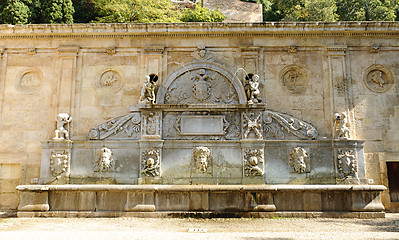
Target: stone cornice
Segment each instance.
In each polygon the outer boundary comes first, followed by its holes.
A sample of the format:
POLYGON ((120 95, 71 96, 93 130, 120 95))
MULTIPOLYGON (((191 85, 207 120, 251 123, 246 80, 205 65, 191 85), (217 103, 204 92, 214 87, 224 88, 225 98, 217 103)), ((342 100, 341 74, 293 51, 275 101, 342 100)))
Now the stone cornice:
POLYGON ((395 37, 399 36, 399 22, 293 22, 268 22, 264 23, 161 23, 139 24, 132 23, 120 24, 50 24, 28 25, 0 25, 0 39, 37 38, 82 38, 145 37, 242 37, 341 37, 345 36, 364 37, 370 36, 375 37, 381 36, 386 37, 395 37))

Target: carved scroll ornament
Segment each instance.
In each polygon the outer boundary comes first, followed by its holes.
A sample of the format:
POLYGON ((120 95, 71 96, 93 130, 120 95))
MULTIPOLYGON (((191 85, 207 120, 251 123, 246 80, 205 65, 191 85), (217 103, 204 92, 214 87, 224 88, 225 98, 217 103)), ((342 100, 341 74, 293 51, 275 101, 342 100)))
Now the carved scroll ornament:
POLYGON ((140 124, 141 122, 141 118, 139 113, 131 113, 121 117, 114 118, 92 129, 89 133, 89 138, 93 140, 114 139, 139 139, 140 135, 141 128, 140 124))

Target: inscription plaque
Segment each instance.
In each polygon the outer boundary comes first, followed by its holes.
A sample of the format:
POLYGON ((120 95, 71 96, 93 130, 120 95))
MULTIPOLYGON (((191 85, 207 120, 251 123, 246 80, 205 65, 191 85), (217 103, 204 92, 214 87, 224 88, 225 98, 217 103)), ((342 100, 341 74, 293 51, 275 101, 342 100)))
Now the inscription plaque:
POLYGON ((223 126, 223 120, 224 116, 217 115, 207 116, 201 116, 195 115, 191 116, 192 115, 188 116, 182 116, 181 119, 181 135, 224 135, 223 126))

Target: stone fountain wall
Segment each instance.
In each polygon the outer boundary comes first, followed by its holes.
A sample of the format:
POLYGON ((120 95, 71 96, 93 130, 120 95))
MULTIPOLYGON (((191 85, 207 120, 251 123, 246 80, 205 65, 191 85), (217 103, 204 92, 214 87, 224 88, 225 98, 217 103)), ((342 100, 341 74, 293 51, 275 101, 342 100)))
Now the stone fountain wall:
MULTIPOLYGON (((355 182, 388 185, 385 161, 398 161, 398 147, 395 129, 399 104, 397 83, 398 67, 396 38, 399 33, 398 23, 268 23, 250 24, 244 23, 194 24, 109 24, 0 26, 1 53, 0 97, 1 101, 0 196, 0 208, 15 209, 19 201, 15 186, 22 184, 57 183, 157 183, 206 184, 293 183, 303 184, 355 182), (184 89, 186 79, 179 84, 178 79, 194 75, 202 68, 216 79, 221 73, 232 88, 221 88, 217 91, 225 95, 213 97, 220 102, 191 102, 208 96, 196 95, 186 99, 177 97, 173 89, 184 89), (156 74, 159 78, 156 89, 158 106, 138 105, 145 78, 148 74, 156 74), (259 74, 261 104, 247 105, 245 97, 245 72, 259 74), (55 141, 56 117, 59 113, 68 113, 73 120, 65 125, 71 141, 55 141), (335 113, 346 113, 350 140, 337 140, 335 113), (210 151, 207 169, 211 174, 201 172, 201 163, 197 169, 194 152, 197 147, 207 147, 210 151), (202 123, 220 123, 215 127, 200 130, 204 136, 195 135, 185 123, 196 125, 195 119, 201 119, 202 123), (111 150, 110 167, 105 171, 97 161, 104 148, 111 150), (316 129, 318 133, 314 140, 311 134, 304 138, 297 132, 299 125, 316 129), (153 113, 157 123, 156 134, 147 134, 144 129, 153 113), (305 167, 296 168, 293 160, 296 153, 302 153, 302 160, 309 164, 305 167), (257 156, 257 163, 249 168, 255 176, 247 177, 244 159, 248 162, 255 160, 250 156, 257 156), (160 168, 154 171, 143 166, 148 160, 161 162, 160 168), (252 128, 245 138, 248 122, 254 125, 259 124, 260 138, 252 128), (341 167, 344 161, 355 168, 341 167), (233 126, 238 126, 238 135, 234 136, 233 126), (256 174, 258 168, 264 173, 261 177, 256 174), (237 98, 236 102, 228 100, 235 94, 237 98), (291 119, 298 124, 290 128, 291 119), (183 125, 176 124, 179 115, 183 125), (151 177, 157 170, 160 176, 151 177), (263 150, 263 154, 251 150, 263 150), (354 176, 347 182, 349 174, 354 176)), ((386 191, 382 199, 386 207, 395 207, 386 191)))

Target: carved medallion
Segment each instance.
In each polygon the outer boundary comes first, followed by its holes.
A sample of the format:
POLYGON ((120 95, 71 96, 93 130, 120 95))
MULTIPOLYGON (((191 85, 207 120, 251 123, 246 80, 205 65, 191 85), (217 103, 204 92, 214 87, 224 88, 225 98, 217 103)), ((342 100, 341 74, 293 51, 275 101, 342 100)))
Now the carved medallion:
POLYGON ((357 170, 357 165, 356 158, 354 154, 354 150, 352 149, 338 149, 337 152, 338 153, 337 160, 337 167, 339 172, 343 177, 347 177, 356 174, 357 170))
POLYGON ((296 147, 291 150, 290 154, 289 165, 293 167, 294 171, 300 174, 307 172, 309 172, 308 167, 309 163, 309 159, 308 154, 306 150, 300 147, 296 147))
POLYGON ((114 170, 115 162, 112 155, 113 155, 113 152, 109 148, 103 147, 100 151, 97 158, 96 158, 94 166, 94 171, 97 172, 103 172, 112 171, 114 170))
POLYGON ((366 70, 364 78, 364 82, 367 88, 372 91, 374 92, 381 93, 386 91, 392 87, 393 83, 393 76, 391 72, 388 69, 381 65, 372 65, 366 70))
POLYGON ((244 173, 246 177, 252 176, 251 177, 259 176, 263 176, 264 174, 264 150, 262 149, 248 149, 244 150, 244 173))
POLYGON ((24 70, 19 76, 16 84, 17 89, 28 93, 32 93, 36 92, 40 90, 42 81, 41 79, 41 75, 38 70, 29 69, 28 70, 24 70))
POLYGON ((141 174, 144 175, 148 177, 155 177, 160 175, 160 151, 158 150, 144 150, 142 153, 141 170, 141 174))
POLYGON ((211 152, 209 148, 201 146, 193 149, 193 157, 196 168, 199 172, 203 173, 207 172, 208 166, 209 168, 210 162, 211 152))
POLYGON ((68 151, 64 150, 66 151, 52 151, 50 157, 50 170, 52 174, 53 177, 56 177, 62 174, 62 173, 66 173, 68 171, 69 159, 69 151, 68 151))
POLYGON ((306 75, 304 69, 298 66, 287 66, 281 71, 280 76, 283 86, 289 91, 295 93, 299 93, 305 90, 306 84, 306 75))
POLYGON ((103 72, 100 76, 98 86, 99 88, 107 91, 116 92, 120 90, 122 85, 122 79, 120 74, 115 70, 111 69, 108 69, 104 71, 103 72))

